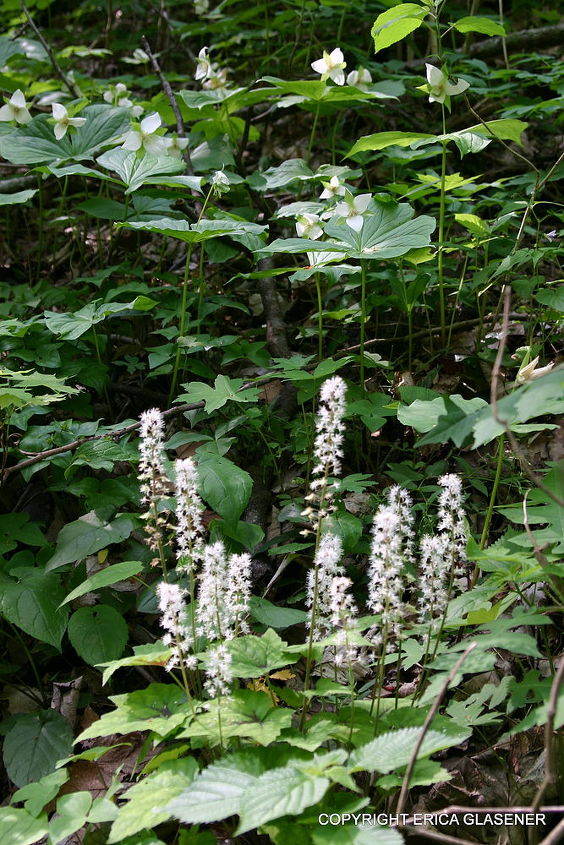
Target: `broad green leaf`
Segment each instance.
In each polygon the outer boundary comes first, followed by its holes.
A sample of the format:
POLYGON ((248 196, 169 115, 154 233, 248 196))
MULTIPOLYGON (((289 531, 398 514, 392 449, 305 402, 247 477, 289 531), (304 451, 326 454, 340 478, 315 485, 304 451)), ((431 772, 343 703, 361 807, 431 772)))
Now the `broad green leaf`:
POLYGON ((271 628, 278 629, 283 629, 296 624, 304 623, 307 618, 307 612, 292 608, 277 606, 265 599, 257 596, 252 596, 250 603, 250 615, 257 621, 271 628))
POLYGON ((229 523, 236 523, 247 505, 251 494, 252 486, 252 478, 246 471, 241 469, 228 459, 224 457, 204 452, 198 453, 199 492, 208 505, 229 523))
POLYGON ((82 742, 87 739, 114 734, 126 734, 133 731, 153 731, 162 737, 179 727, 191 713, 191 709, 187 701, 185 692, 174 685, 153 683, 145 689, 109 697, 116 708, 105 714, 81 733, 75 742, 82 742))
MULTIPOLYGON (((374 771, 386 774, 408 764, 412 756, 416 744, 421 733, 421 728, 410 727, 384 733, 366 745, 362 746, 351 753, 348 764, 349 771, 374 771)), ((447 734, 441 731, 429 730, 425 736, 417 758, 427 757, 436 752, 460 743, 466 739, 470 732, 461 730, 460 734, 447 734)))
POLYGON ((143 564, 138 561, 125 561, 104 568, 96 572, 68 594, 62 603, 64 605, 85 594, 128 579, 137 574, 143 570, 143 564))
POLYGON ((546 288, 538 290, 535 295, 535 299, 542 304, 547 306, 552 309, 562 312, 564 311, 564 287, 555 287, 553 288, 546 288))
POLYGON ((241 379, 231 379, 223 375, 218 375, 215 380, 215 385, 212 387, 202 382, 193 382, 181 385, 188 391, 178 396, 176 401, 181 402, 196 403, 201 401, 205 403, 205 412, 210 413, 224 406, 229 400, 240 403, 257 402, 259 397, 259 392, 257 388, 240 389, 245 382, 241 379))
POLYGON ((146 153, 140 155, 136 152, 126 150, 118 148, 106 152, 97 158, 97 163, 105 169, 116 173, 126 188, 125 194, 133 193, 151 178, 162 177, 166 175, 179 173, 185 169, 185 163, 180 159, 170 156, 157 157, 146 153))
POLYGON ((313 845, 403 845, 404 839, 401 833, 395 828, 384 827, 377 825, 355 825, 349 824, 338 827, 332 826, 316 826, 312 831, 311 837, 313 845))
POLYGON ((7 845, 32 845, 39 842, 48 832, 48 824, 46 815, 40 819, 36 819, 25 810, 11 807, 0 807, 0 840, 7 845))
POLYGON ((245 690, 236 690, 229 698, 215 699, 207 703, 207 712, 198 715, 178 734, 179 738, 203 737, 206 743, 212 746, 220 745, 227 739, 233 737, 242 737, 250 739, 263 746, 267 746, 276 741, 282 730, 289 727, 292 721, 293 711, 287 708, 279 708, 274 705, 269 694, 259 691, 245 690), (218 718, 220 709, 221 715, 221 727, 218 718))
POLYGON ((375 52, 382 50, 399 41, 421 26, 428 11, 425 7, 414 3, 402 3, 378 15, 370 31, 374 41, 375 52))
POLYGON ((132 221, 117 224, 126 228, 153 232, 176 238, 188 243, 199 243, 214 238, 225 236, 234 238, 238 236, 253 235, 261 235, 268 227, 249 222, 226 219, 211 220, 205 219, 196 224, 191 224, 187 221, 170 218, 160 218, 154 220, 139 222, 132 221))
POLYGON ((193 757, 164 762, 156 772, 148 776, 140 782, 129 788, 123 797, 128 802, 120 808, 118 817, 113 823, 108 841, 110 843, 117 843, 126 837, 135 835, 145 829, 151 829, 168 820, 172 814, 165 807, 191 785, 198 770, 197 763, 193 757))
POLYGON ((95 325, 103 321, 108 317, 124 312, 135 311, 143 312, 151 309, 156 305, 156 301, 142 295, 127 303, 115 302, 98 304, 99 300, 92 302, 73 313, 45 312, 45 323, 50 332, 66 340, 76 340, 95 325))
MULTIPOLYGON (((303 159, 287 159, 279 165, 271 167, 264 171, 256 171, 246 179, 252 190, 260 191, 275 190, 286 187, 294 182, 305 182, 315 180, 316 176, 303 159)), ((325 87, 325 83, 321 83, 317 80, 303 84, 325 87)))
POLYGON ((499 23, 485 17, 465 16, 456 21, 453 25, 455 29, 461 33, 476 32, 486 35, 493 36, 505 36, 506 32, 503 26, 499 23))
POLYGON ((109 661, 120 658, 128 639, 128 625, 115 608, 107 605, 98 604, 91 607, 81 607, 72 614, 68 626, 68 635, 71 643, 75 650, 86 663, 93 666, 105 661, 109 661))
POLYGON ((46 539, 38 525, 30 521, 30 517, 26 512, 20 513, 0 514, 0 554, 3 555, 7 552, 17 548, 19 543, 31 546, 42 546, 46 543, 46 539))
POLYGON ((258 777, 243 794, 239 811, 240 823, 234 835, 238 836, 267 822, 288 815, 299 815, 305 808, 313 805, 322 799, 330 785, 328 777, 314 776, 291 766, 269 770, 258 777))
POLYGON ((3 583, 0 598, 0 609, 3 616, 28 634, 59 649, 67 625, 68 609, 59 608, 65 593, 56 574, 48 574, 42 571, 30 569, 21 574, 17 582, 13 581, 3 583))
POLYGON ((233 639, 229 644, 229 649, 232 659, 232 670, 234 677, 245 678, 256 678, 268 674, 275 669, 297 661, 297 656, 291 655, 286 651, 287 645, 272 629, 268 629, 262 636, 249 635, 233 639))
POLYGON ((58 760, 69 755, 72 749, 73 735, 69 723, 59 712, 52 710, 40 710, 30 714, 18 715, 16 723, 9 729, 4 740, 3 753, 4 764, 11 780, 19 787, 34 782, 54 771, 58 760))
POLYGON ((397 131, 387 131, 361 137, 346 154, 349 158, 357 153, 367 151, 376 151, 384 149, 390 146, 408 147, 415 142, 424 139, 428 139, 433 143, 438 140, 438 136, 426 133, 421 133, 397 131))
POLYGON ((431 400, 416 400, 409 405, 400 405, 397 414, 397 418, 402 424, 412 427, 418 432, 423 433, 430 431, 436 426, 439 420, 446 412, 446 402, 459 409, 461 418, 477 410, 487 406, 487 402, 478 397, 468 400, 457 394, 453 394, 446 399, 442 396, 431 400))
POLYGON ((33 118, 31 122, 7 136, 0 136, 0 155, 12 163, 20 165, 58 162, 73 159, 77 161, 90 158, 103 146, 127 130, 130 124, 127 110, 100 104, 88 106, 81 111, 80 116, 86 118, 86 123, 77 129, 70 130, 60 142, 55 139, 53 127, 47 115, 39 115, 33 118))
POLYGON ((106 520, 103 512, 91 511, 78 519, 64 526, 58 534, 56 547, 54 555, 47 561, 46 570, 50 571, 69 563, 74 563, 84 559, 89 555, 93 554, 110 545, 121 542, 129 537, 134 529, 134 522, 127 516, 123 515, 110 522, 106 520))
POLYGON ((92 805, 92 795, 87 791, 78 791, 62 796, 57 802, 57 815, 51 820, 49 829, 51 841, 58 843, 67 838, 80 829, 86 822, 88 813, 92 805))
POLYGON ((39 816, 43 808, 58 794, 61 787, 69 778, 69 772, 65 769, 61 768, 35 781, 25 785, 14 794, 11 799, 12 803, 18 803, 23 802, 26 811, 35 817, 39 816))
POLYGON ((38 191, 38 189, 29 189, 11 193, 0 193, 0 206, 3 206, 17 204, 23 204, 33 197, 38 191))

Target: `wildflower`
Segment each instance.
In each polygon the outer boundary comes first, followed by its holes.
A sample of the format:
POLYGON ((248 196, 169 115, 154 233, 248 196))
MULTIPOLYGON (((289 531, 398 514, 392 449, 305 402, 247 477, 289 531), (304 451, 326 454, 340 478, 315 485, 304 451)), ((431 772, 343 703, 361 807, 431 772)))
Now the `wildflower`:
POLYGON ((516 383, 521 384, 542 377, 552 370, 554 363, 554 361, 543 367, 537 368, 537 364, 539 363, 539 356, 537 356, 524 366, 521 366, 516 377, 516 383))
POLYGON ((5 105, 0 108, 0 121, 4 122, 9 121, 15 121, 19 124, 26 124, 30 122, 32 118, 28 109, 24 94, 21 89, 17 89, 8 100, 5 97, 5 105))
POLYGON ((195 564, 202 558, 204 528, 202 518, 203 505, 197 491, 198 476, 196 465, 192 458, 175 461, 176 483, 175 491, 176 497, 176 506, 177 528, 176 532, 177 546, 177 559, 181 567, 189 572, 194 570, 195 564))
POLYGON ((323 230, 319 224, 320 218, 317 214, 309 213, 305 213, 297 217, 296 228, 298 236, 315 240, 319 238, 323 235, 323 230))
POLYGON ((342 86, 345 82, 345 77, 343 69, 347 66, 341 49, 337 47, 330 54, 323 50, 323 57, 311 63, 312 69, 317 73, 321 74, 321 81, 325 81, 329 78, 333 80, 337 85, 342 86))
POLYGON ((344 573, 340 562, 343 554, 342 543, 339 537, 331 533, 326 533, 321 538, 314 560, 313 566, 308 572, 306 585, 307 589, 306 606, 308 610, 307 627, 313 630, 313 641, 318 641, 329 635, 332 630, 333 611, 331 601, 331 585, 334 578, 344 573))
POLYGON ((333 176, 328 182, 322 182, 324 189, 320 196, 320 199, 331 199, 336 196, 344 196, 346 191, 346 187, 342 184, 337 176, 333 176))
POLYGON ((209 0, 194 0, 194 12, 198 15, 204 15, 209 9, 209 0))
POLYGON ((211 190, 214 196, 218 197, 226 193, 230 190, 230 183, 229 179, 223 171, 215 171, 211 180, 210 183, 211 190))
POLYGON ((227 83, 227 69, 218 69, 217 65, 213 64, 210 73, 204 82, 202 87, 207 90, 218 90, 226 87, 227 83))
POLYGON ((445 608, 448 600, 448 585, 449 565, 446 555, 446 536, 438 534, 433 536, 427 535, 421 536, 420 547, 420 576, 417 601, 419 606, 419 618, 422 623, 426 619, 441 615, 445 608))
POLYGON ((455 83, 450 82, 447 74, 442 70, 426 62, 426 71, 428 86, 429 102, 434 102, 445 103, 448 97, 464 92, 470 86, 467 81, 460 79, 455 83))
POLYGON ((198 633, 211 641, 219 639, 230 639, 240 633, 247 633, 248 627, 245 618, 248 613, 251 590, 251 559, 249 555, 233 555, 228 558, 222 541, 205 547, 203 551, 203 560, 198 597, 198 633))
POLYGON ((438 479, 438 483, 443 489, 439 497, 438 520, 438 531, 445 537, 446 547, 446 554, 452 575, 462 575, 464 571, 460 564, 466 561, 466 552, 467 536, 462 494, 462 482, 459 476, 452 474, 446 474, 438 479))
POLYGON ((55 122, 54 129, 54 135, 57 140, 61 140, 66 134, 69 127, 80 127, 86 122, 86 118, 74 117, 69 117, 67 110, 62 104, 56 103, 52 103, 52 116, 55 122))
POLYGON ((126 58, 126 62, 133 64, 141 64, 146 63, 150 61, 150 57, 145 51, 140 48, 137 48, 133 51, 132 58, 126 58))
POLYGON ((402 600, 403 585, 401 576, 405 561, 404 537, 398 508, 388 505, 383 505, 376 512, 373 523, 371 548, 369 562, 368 606, 373 613, 381 615, 381 626, 384 630, 386 639, 391 634, 398 635, 402 611, 402 600))
POLYGON ((327 507, 337 487, 328 488, 328 479, 330 475, 337 476, 341 473, 342 444, 344 435, 344 426, 343 419, 346 409, 345 395, 346 391, 346 384, 338 375, 326 380, 322 386, 320 393, 320 407, 317 415, 316 426, 316 436, 314 444, 314 457, 316 462, 312 470, 313 479, 310 485, 312 500, 317 499, 319 504, 318 519, 322 519, 328 514, 327 507))
POLYGON ((397 513, 399 520, 403 557, 405 562, 413 562, 413 537, 414 533, 413 526, 414 520, 412 500, 408 492, 403 488, 398 485, 394 485, 387 490, 387 497, 388 505, 397 513))
POLYGON ((338 203, 335 207, 334 212, 336 216, 344 217, 347 225, 358 233, 362 229, 364 221, 363 215, 367 208, 371 200, 371 194, 363 194, 354 196, 348 191, 345 192, 345 201, 338 203))
POLYGON ((247 635, 250 631, 246 618, 249 612, 251 593, 251 567, 252 563, 250 555, 246 554, 231 555, 228 564, 227 588, 225 601, 229 618, 229 623, 235 635, 241 633, 247 635))
POLYGON ((349 642, 349 631, 355 627, 358 611, 353 598, 348 592, 352 584, 351 580, 347 577, 341 576, 336 576, 331 580, 330 591, 330 598, 331 620, 333 627, 338 630, 337 639, 337 650, 335 656, 335 664, 339 666, 346 662, 350 665, 358 658, 358 648, 349 642))
POLYGON ((228 695, 233 678, 232 669, 232 659, 227 647, 223 642, 214 649, 209 651, 207 656, 206 679, 204 685, 209 695, 213 698, 223 695, 228 695))
POLYGON ((195 81, 208 79, 213 74, 212 65, 208 57, 209 49, 208 47, 204 47, 199 51, 198 58, 198 63, 196 68, 195 77, 195 81))
POLYGON ((188 139, 180 137, 175 134, 169 138, 167 137, 161 138, 164 145, 167 155, 177 158, 181 158, 188 145, 188 139))
POLYGON ((370 72, 366 69, 361 67, 357 70, 351 71, 347 76, 347 85, 365 91, 369 88, 367 87, 372 84, 372 78, 370 72))
MULTIPOLYGON (((154 553, 160 550, 162 530, 167 521, 157 513, 160 501, 166 493, 166 479, 164 467, 164 422, 161 412, 155 408, 141 413, 140 424, 140 451, 139 474, 141 501, 148 510, 141 515, 146 524, 145 528, 148 538, 148 546, 154 553)), ((155 557, 151 563, 155 565, 160 561, 155 557)))
POLYGON ((114 106, 126 108, 131 108, 133 105, 132 101, 127 97, 128 90, 125 84, 118 82, 115 86, 111 86, 104 94, 103 97, 104 101, 114 106))
POLYGON ((163 637, 163 643, 172 647, 172 654, 165 668, 169 671, 180 663, 184 658, 183 650, 189 648, 192 642, 184 620, 186 609, 184 598, 185 592, 176 584, 161 582, 157 587, 158 606, 161 613, 160 626, 165 629, 166 633, 163 637))
POLYGON ((143 119, 140 124, 139 129, 132 129, 123 136, 122 148, 127 150, 136 151, 142 149, 151 154, 158 155, 166 152, 167 145, 165 139, 155 134, 158 129, 161 125, 161 119, 158 113, 154 112, 143 119))

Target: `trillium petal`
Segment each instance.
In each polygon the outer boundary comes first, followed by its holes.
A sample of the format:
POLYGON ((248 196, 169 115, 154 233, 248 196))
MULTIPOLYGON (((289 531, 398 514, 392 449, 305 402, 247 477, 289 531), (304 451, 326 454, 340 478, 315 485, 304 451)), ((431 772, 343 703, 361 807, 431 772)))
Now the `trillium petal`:
POLYGON ((29 123, 32 119, 30 112, 27 108, 21 108, 16 116, 17 122, 21 124, 25 124, 29 123))
POLYGON ((74 118, 70 118, 68 119, 68 123, 70 126, 79 127, 83 125, 86 121, 86 118, 83 118, 78 117, 74 118))
POLYGON ((363 194, 355 197, 354 202, 354 206, 355 210, 361 213, 367 210, 369 204, 372 197, 371 194, 363 194))
POLYGON ((427 80, 430 86, 434 87, 438 87, 442 85, 444 81, 444 75, 441 69, 438 68, 433 65, 426 63, 426 68, 427 80))
POLYGON ((167 147, 165 139, 160 136, 152 136, 144 138, 143 145, 146 151, 153 155, 161 155, 166 153, 167 147))
POLYGON ((330 72, 330 77, 336 84, 336 85, 340 86, 344 85, 345 81, 345 77, 344 73, 342 69, 335 69, 330 72))
POLYGON ((68 128, 68 124, 57 123, 54 127, 54 133, 56 140, 61 140, 66 134, 68 128))
POLYGON ((457 83, 451 83, 447 81, 445 87, 447 95, 455 95, 463 92, 469 87, 470 83, 463 79, 459 79, 457 83))
POLYGON ((10 99, 10 103, 15 106, 19 108, 26 108, 26 103, 24 95, 21 89, 17 89, 14 93, 10 99))
POLYGON ((329 56, 330 62, 333 65, 344 62, 344 57, 343 53, 341 49, 337 47, 331 52, 329 56))
POLYGON ((67 117, 67 111, 65 107, 61 104, 57 103, 52 103, 52 115, 54 119, 60 121, 67 117))
POLYGON ((140 133, 136 131, 129 131, 124 137, 122 148, 128 150, 132 151, 136 151, 140 149, 142 144, 142 139, 140 133))
POLYGON ((0 121, 4 122, 5 121, 11 121, 15 119, 15 115, 13 107, 8 103, 0 108, 0 121))
POLYGON ((326 73, 328 69, 326 61, 322 58, 315 61, 311 63, 311 66, 314 71, 320 74, 326 73))
POLYGON ((349 227, 358 233, 363 228, 364 218, 360 215, 355 215, 347 217, 346 222, 349 227))
POLYGON ((161 120, 160 116, 156 111, 143 119, 141 123, 141 130, 143 134, 151 134, 155 132, 161 125, 161 120))
POLYGON ((111 90, 107 90, 109 91, 104 92, 103 97, 104 101, 111 104, 113 101, 113 93, 111 90))

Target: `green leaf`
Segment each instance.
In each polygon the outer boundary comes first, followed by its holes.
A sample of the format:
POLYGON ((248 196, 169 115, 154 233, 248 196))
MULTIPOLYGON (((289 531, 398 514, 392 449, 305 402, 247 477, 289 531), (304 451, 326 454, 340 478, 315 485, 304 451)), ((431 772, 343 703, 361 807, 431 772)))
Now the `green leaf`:
POLYGON ((493 36, 506 36, 505 28, 499 23, 488 18, 482 17, 466 16, 461 18, 453 24, 454 28, 461 33, 476 32, 486 35, 493 36))
POLYGON ((252 596, 250 602, 250 615, 257 621, 271 628, 278 629, 283 629, 296 624, 304 623, 308 614, 304 611, 275 605, 263 598, 256 596, 252 596))
POLYGON ((130 788, 122 797, 128 802, 120 808, 118 817, 112 826, 108 843, 116 843, 145 829, 151 829, 168 820, 171 815, 170 810, 164 808, 174 799, 189 787, 198 771, 198 765, 193 757, 164 762, 158 770, 130 788))
POLYGON ((33 197, 38 191, 38 189, 29 189, 11 193, 0 193, 0 206, 3 206, 17 204, 23 204, 33 197))
POLYGON ((439 420, 447 411, 447 401, 451 408, 460 409, 460 419, 476 410, 487 406, 486 402, 478 397, 470 400, 465 399, 457 393, 446 398, 441 396, 431 400, 416 400, 408 406, 400 405, 397 414, 397 418, 402 424, 412 427, 418 432, 427 432, 432 430, 437 424, 439 420))
POLYGON ((267 746, 276 741, 282 730, 290 726, 293 714, 290 709, 275 707, 269 694, 259 691, 245 690, 236 690, 228 699, 215 699, 207 703, 207 712, 198 715, 179 733, 178 738, 202 737, 211 746, 221 745, 226 739, 233 737, 243 737, 248 738, 263 746, 267 746), (219 710, 221 714, 221 727, 218 720, 219 710))
POLYGON ((19 715, 16 722, 8 731, 4 740, 3 753, 4 764, 11 781, 20 787, 38 780, 54 771, 58 760, 69 755, 72 749, 73 735, 69 724, 61 714, 52 709, 37 711, 31 714, 19 715))
POLYGON ((101 682, 105 686, 111 677, 119 668, 133 666, 159 666, 164 667, 167 663, 171 656, 171 649, 165 646, 158 642, 154 644, 143 645, 134 647, 134 654, 127 657, 99 664, 105 667, 101 682))
POLYGON ((158 157, 145 153, 141 156, 134 152, 118 148, 106 152, 97 158, 97 163, 105 169, 115 172, 126 187, 126 194, 133 193, 150 179, 180 172, 186 168, 184 162, 171 156, 158 157))
MULTIPOLYGON (((386 774, 408 764, 412 756, 416 744, 421 733, 421 728, 410 727, 385 733, 379 736, 371 742, 353 751, 350 756, 348 766, 349 771, 374 771, 386 774)), ((436 752, 460 743, 466 739, 470 732, 461 730, 460 734, 447 734, 441 731, 431 730, 426 734, 417 757, 427 757, 436 752)))
POLYGON ((222 407, 229 401, 241 403, 258 402, 259 392, 257 388, 240 389, 245 382, 241 379, 231 379, 223 375, 218 375, 215 380, 215 384, 213 388, 202 382, 193 382, 181 385, 188 390, 174 401, 196 403, 201 401, 205 403, 205 410, 208 414, 222 407))
POLYGON ((78 519, 64 526, 58 534, 55 554, 47 561, 46 570, 50 571, 69 563, 76 563, 110 545, 121 542, 129 537, 134 528, 134 523, 128 516, 122 515, 111 522, 107 522, 102 512, 91 511, 78 519))
POLYGON ((200 481, 199 492, 208 505, 228 522, 236 523, 247 505, 251 494, 252 486, 252 478, 247 472, 239 468, 227 458, 204 452, 198 452, 199 457, 198 466, 198 472, 200 481))
POLYGON ((296 662, 297 657, 286 652, 287 644, 272 629, 268 629, 261 637, 251 635, 235 638, 228 645, 232 660, 232 670, 234 677, 247 678, 255 678, 263 676, 280 667, 296 662))
POLYGON ((269 770, 256 779, 243 795, 239 812, 240 822, 234 835, 239 836, 271 820, 288 815, 300 815, 305 808, 313 805, 322 799, 330 785, 330 781, 327 777, 315 776, 290 766, 269 770))
POLYGON ((346 154, 350 157, 360 152, 381 150, 391 146, 409 147, 414 142, 424 139, 428 139, 432 142, 438 141, 438 136, 426 133, 422 133, 395 131, 387 131, 361 137, 346 154))
POLYGON ((31 569, 21 575, 18 582, 3 583, 0 599, 0 608, 3 616, 33 637, 41 641, 46 642, 58 649, 67 626, 68 611, 59 607, 65 595, 58 576, 31 569))
POLYGON ((344 825, 340 827, 329 826, 325 827, 317 826, 312 830, 312 839, 313 845, 403 845, 404 841, 402 834, 396 829, 374 825, 344 825))
POLYGON ((87 593, 92 592, 113 584, 124 581, 137 574, 143 570, 143 564, 138 561, 125 561, 104 568, 96 572, 85 581, 69 593, 61 604, 62 606, 87 593))
POLYGON ((37 819, 32 816, 23 809, 19 809, 11 807, 0 807, 0 841, 14 845, 32 845, 36 843, 46 835, 48 831, 48 827, 47 818, 37 819))
POLYGON ((97 301, 90 303, 77 311, 72 313, 45 312, 45 323, 49 331, 66 340, 76 340, 95 325, 103 321, 108 317, 122 312, 137 311, 148 311, 157 303, 148 297, 142 295, 137 297, 129 303, 115 302, 98 305, 97 301))
POLYGON ((67 838, 84 826, 86 822, 89 811, 92 805, 92 795, 87 791, 78 791, 62 796, 57 802, 57 815, 50 821, 50 837, 51 841, 58 843, 67 838))
POLYGON ((162 737, 179 727, 192 712, 186 698, 185 692, 174 685, 153 683, 145 689, 126 694, 111 696, 110 700, 115 704, 115 709, 105 714, 81 733, 75 742, 82 742, 87 739, 114 734, 124 734, 134 731, 153 731, 162 737))
POLYGON ((27 784, 17 791, 12 797, 12 803, 16 803, 23 802, 26 811, 35 817, 39 816, 42 810, 58 793, 61 787, 69 778, 69 772, 65 769, 61 768, 39 779, 39 781, 27 784))
POLYGON ((421 26, 428 10, 420 5, 413 3, 402 3, 378 15, 370 31, 374 41, 375 53, 399 41, 421 26))
POLYGON ((69 620, 68 633, 70 641, 75 650, 86 663, 93 666, 102 662, 120 658, 128 639, 128 625, 115 608, 102 604, 91 607, 82 607, 75 611, 69 620))
POLYGON ((205 219, 196 224, 190 224, 188 221, 165 217, 141 222, 130 221, 117 224, 118 226, 133 229, 153 232, 176 238, 188 243, 200 243, 209 239, 224 236, 233 237, 250 235, 260 235, 268 228, 251 222, 226 219, 211 220, 205 219))

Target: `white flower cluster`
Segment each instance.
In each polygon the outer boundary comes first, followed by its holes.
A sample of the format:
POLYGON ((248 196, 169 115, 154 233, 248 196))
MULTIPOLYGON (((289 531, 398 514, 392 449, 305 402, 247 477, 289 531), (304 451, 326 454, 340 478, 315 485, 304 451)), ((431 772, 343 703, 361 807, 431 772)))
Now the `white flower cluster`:
MULTIPOLYGON (((158 550, 162 539, 162 532, 167 522, 165 517, 159 514, 159 503, 166 494, 166 478, 164 466, 164 421, 161 413, 158 409, 154 408, 142 413, 140 419, 140 449, 139 478, 142 504, 146 507, 146 511, 142 514, 145 524, 148 546, 155 554, 158 550)), ((157 565, 159 561, 156 555, 150 564, 157 565)))
POLYGON ((205 546, 203 553, 203 561, 198 594, 197 633, 210 641, 231 639, 238 634, 248 632, 248 626, 245 618, 249 608, 251 585, 251 557, 247 554, 228 556, 222 541, 205 546))
POLYGON ((192 655, 186 655, 193 643, 186 621, 185 591, 176 584, 168 583, 163 581, 158 584, 157 588, 158 606, 161 613, 160 625, 166 632, 162 639, 165 644, 170 646, 172 651, 171 657, 166 666, 167 672, 184 661, 184 665, 191 669, 197 665, 197 659, 192 655))
POLYGON ((446 553, 449 559, 453 574, 459 576, 464 574, 464 565, 466 558, 467 535, 462 492, 462 482, 459 476, 452 474, 445 474, 438 479, 438 483, 443 489, 439 497, 438 520, 438 531, 446 537, 446 553))
POLYGON ((203 539, 204 529, 202 518, 203 504, 197 492, 198 475, 195 461, 191 458, 176 460, 175 465, 176 481, 175 486, 177 527, 176 531, 177 549, 176 555, 179 567, 188 572, 194 572, 195 567, 202 557, 204 541, 203 539))
POLYGON ((139 105, 135 105, 128 95, 128 89, 124 83, 119 82, 114 85, 110 85, 109 89, 103 93, 103 97, 104 101, 114 106, 129 109, 131 117, 138 118, 143 112, 143 108, 139 105))
POLYGON ((313 567, 308 571, 306 585, 307 589, 306 606, 308 610, 307 628, 313 631, 313 641, 319 641, 328 636, 333 628, 333 613, 331 593, 331 586, 334 578, 343 574, 343 568, 340 564, 343 553, 341 538, 331 533, 326 533, 321 538, 314 560, 313 567))
POLYGON ((349 642, 349 632, 356 627, 358 611, 353 598, 349 592, 352 582, 347 576, 337 576, 332 579, 330 587, 330 599, 331 621, 333 626, 337 631, 337 648, 335 656, 335 664, 339 666, 345 664, 351 665, 358 657, 358 648, 349 642))
POLYGON ((422 535, 420 543, 420 579, 418 585, 417 601, 419 608, 419 618, 421 622, 442 614, 446 606, 448 599, 447 585, 449 569, 446 553, 446 535, 439 534, 437 535, 422 535))
POLYGON ((229 694, 231 684, 233 679, 232 668, 232 657, 225 643, 223 643, 208 652, 207 659, 205 688, 212 698, 229 694))
MULTIPOLYGON (((346 385, 343 379, 334 375, 323 383, 320 393, 320 404, 316 421, 316 434, 313 451, 315 463, 312 470, 313 479, 310 485, 311 492, 306 498, 309 502, 317 500, 319 508, 314 526, 328 514, 331 500, 338 486, 338 482, 329 485, 328 480, 330 476, 339 476, 341 472, 342 446, 345 428, 343 420, 346 410, 346 385)), ((304 514, 310 517, 313 513, 313 509, 307 507, 304 514)))

